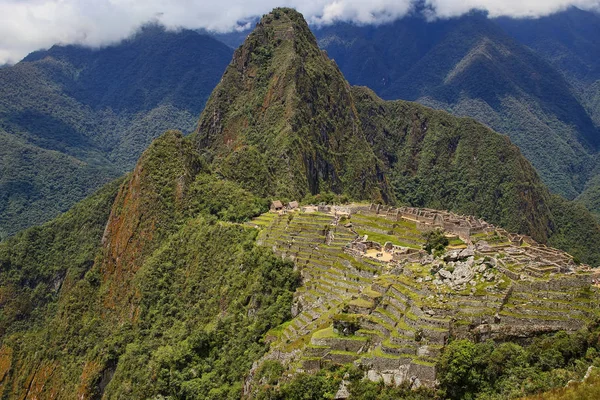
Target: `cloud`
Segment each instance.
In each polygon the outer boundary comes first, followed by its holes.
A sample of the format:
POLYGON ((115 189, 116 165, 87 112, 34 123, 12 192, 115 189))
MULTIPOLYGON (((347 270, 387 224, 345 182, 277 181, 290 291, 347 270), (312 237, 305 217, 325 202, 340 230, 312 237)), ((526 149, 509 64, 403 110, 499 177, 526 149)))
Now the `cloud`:
POLYGON ((222 0, 218 1, 198 0, 0 0, 0 64, 17 61, 33 50, 49 47, 54 44, 83 44, 91 46, 100 46, 118 41, 130 35, 142 24, 149 21, 157 21, 170 28, 201 28, 222 32, 233 30, 278 6, 294 7, 304 14, 312 24, 328 24, 338 21, 350 21, 361 24, 376 24, 388 22, 399 18, 412 10, 416 1, 426 4, 431 16, 445 18, 457 16, 474 9, 487 10, 491 16, 540 17, 575 6, 585 9, 600 8, 600 0, 222 0))
POLYGON ((600 0, 425 0, 425 4, 430 8, 435 16, 441 18, 446 18, 459 16, 474 9, 485 10, 491 18, 503 16, 508 16, 518 18, 535 18, 549 15, 558 12, 563 11, 572 6, 588 10, 600 8, 600 0))

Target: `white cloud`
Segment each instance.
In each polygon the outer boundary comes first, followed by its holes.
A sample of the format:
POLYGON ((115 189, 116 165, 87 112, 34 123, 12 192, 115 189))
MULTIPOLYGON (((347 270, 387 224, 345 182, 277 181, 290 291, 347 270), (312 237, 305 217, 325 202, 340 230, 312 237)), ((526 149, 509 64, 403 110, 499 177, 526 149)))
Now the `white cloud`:
POLYGON ((578 7, 582 9, 598 9, 600 6, 600 0, 425 0, 425 2, 432 10, 434 15, 441 18, 456 17, 474 9, 487 10, 489 17, 509 16, 519 18, 527 17, 532 18, 546 16, 561 11, 563 11, 572 6, 578 7))
MULTIPOLYGON (((45 48, 57 43, 65 44, 78 43, 93 46, 103 45, 117 41, 129 35, 142 24, 156 19, 170 28, 204 28, 217 31, 226 31, 234 29, 249 18, 259 16, 278 6, 296 7, 312 24, 327 24, 337 21, 351 21, 362 24, 374 24, 387 22, 401 17, 410 11, 416 0, 186 0, 0 0, 0 65, 6 62, 15 62, 33 50, 45 48)), ((474 8, 486 10, 493 16, 505 15, 520 17, 536 17, 562 10, 572 5, 585 9, 600 8, 600 0, 424 0, 434 16, 446 18, 460 15, 474 8)))

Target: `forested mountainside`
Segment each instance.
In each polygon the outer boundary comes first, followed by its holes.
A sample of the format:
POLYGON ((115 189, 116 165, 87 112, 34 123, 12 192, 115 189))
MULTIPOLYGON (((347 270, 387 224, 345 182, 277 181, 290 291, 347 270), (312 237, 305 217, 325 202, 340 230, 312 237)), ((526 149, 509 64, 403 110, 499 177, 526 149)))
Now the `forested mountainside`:
POLYGON ((421 16, 406 17, 393 23, 375 27, 338 24, 315 30, 319 43, 338 64, 351 83, 370 87, 385 99, 400 99, 411 100, 461 116, 469 116, 510 137, 532 163, 546 184, 555 192, 572 199, 581 193, 593 176, 600 139, 596 112, 597 94, 591 81, 584 91, 579 83, 582 75, 591 80, 592 73, 568 68, 572 55, 582 69, 598 70, 594 36, 593 21, 598 15, 587 12, 571 10, 545 20, 492 20, 477 12, 449 20, 427 21, 421 16), (561 23, 556 21, 575 13, 579 19, 587 20, 587 27, 582 27, 576 38, 587 35, 585 40, 572 41, 568 34, 574 35, 576 22, 568 26, 564 35, 560 33, 561 23), (544 28, 551 30, 556 24, 558 30, 552 34, 565 40, 558 46, 548 43, 553 39, 544 34, 544 28), (555 53, 558 48, 566 50, 561 55, 555 53), (566 51, 574 52, 587 54, 577 56, 566 51))
POLYGON ((169 130, 150 144, 129 175, 108 185, 56 219, 0 242, 0 397, 9 399, 232 398, 292 399, 333 397, 339 392, 347 398, 404 397, 435 399, 434 383, 439 377, 439 395, 455 399, 485 395, 489 398, 533 394, 582 378, 589 364, 598 362, 598 274, 583 264, 600 265, 600 227, 586 210, 551 194, 511 140, 476 122, 405 101, 385 102, 368 89, 349 85, 335 64, 320 50, 302 15, 291 9, 276 9, 264 17, 236 54, 211 95, 192 136, 169 130), (301 200, 307 203, 364 201, 360 204, 268 213, 270 199, 301 200), (463 216, 445 211, 370 205, 381 201, 423 207, 441 207, 476 216, 463 216), (538 337, 526 343, 472 342, 481 339, 513 340, 538 337), (370 379, 398 383, 398 387, 370 383, 370 379), (572 255, 536 242, 552 242, 572 255), (517 360, 502 370, 506 360, 517 360), (430 230, 432 224, 447 231, 430 230))
POLYGON ((147 26, 131 38, 119 44, 99 49, 91 49, 75 46, 54 46, 50 50, 34 52, 17 65, 0 69, 0 134, 3 144, 0 171, 0 238, 30 226, 48 221, 109 181, 130 170, 141 153, 153 139, 170 128, 191 132, 208 96, 218 81, 231 56, 231 49, 208 36, 189 31, 167 32, 158 26, 147 26))

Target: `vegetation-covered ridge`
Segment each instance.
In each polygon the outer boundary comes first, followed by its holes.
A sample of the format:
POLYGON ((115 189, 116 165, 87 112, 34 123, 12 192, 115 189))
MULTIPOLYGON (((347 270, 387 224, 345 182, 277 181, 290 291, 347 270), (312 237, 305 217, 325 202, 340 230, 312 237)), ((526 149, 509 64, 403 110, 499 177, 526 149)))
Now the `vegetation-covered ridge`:
POLYGON ((347 23, 339 23, 315 30, 319 43, 337 62, 351 84, 368 86, 385 99, 410 100, 460 116, 470 116, 500 132, 508 135, 537 170, 545 184, 554 192, 572 199, 582 192, 590 178, 594 176, 600 135, 597 114, 600 47, 598 41, 600 19, 597 13, 573 8, 536 20, 507 18, 493 19, 480 12, 473 12, 454 19, 430 21, 417 13, 388 24, 377 26, 358 26, 347 23))
POLYGON ((133 168, 139 156, 152 140, 168 129, 178 129, 191 133, 208 96, 218 81, 232 53, 228 47, 209 37, 192 31, 169 32, 157 26, 147 26, 131 38, 121 43, 98 49, 92 49, 79 46, 54 46, 50 49, 33 53, 17 64, 0 70, 0 139, 3 144, 0 155, 0 240, 30 226, 43 223, 55 217, 108 182, 133 168))

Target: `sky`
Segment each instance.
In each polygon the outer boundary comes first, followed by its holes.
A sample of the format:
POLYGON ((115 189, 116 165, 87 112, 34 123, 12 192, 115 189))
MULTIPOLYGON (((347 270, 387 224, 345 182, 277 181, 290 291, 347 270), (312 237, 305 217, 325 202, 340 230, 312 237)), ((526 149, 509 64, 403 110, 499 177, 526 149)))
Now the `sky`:
POLYGON ((171 29, 187 28, 192 29, 202 28, 219 32, 224 32, 248 27, 249 21, 279 6, 292 7, 303 13, 308 21, 314 25, 330 24, 339 21, 346 21, 362 24, 379 24, 389 22, 400 18, 413 10, 415 1, 425 2, 429 18, 450 18, 459 16, 473 9, 486 10, 490 17, 507 16, 522 18, 535 18, 561 11, 571 6, 600 10, 600 0, 221 0, 217 1, 211 0, 0 0, 0 65, 17 62, 30 52, 57 44, 81 44, 95 47, 114 43, 132 34, 143 24, 149 22, 159 22, 171 29))

